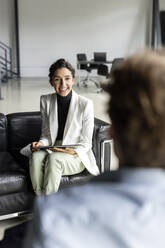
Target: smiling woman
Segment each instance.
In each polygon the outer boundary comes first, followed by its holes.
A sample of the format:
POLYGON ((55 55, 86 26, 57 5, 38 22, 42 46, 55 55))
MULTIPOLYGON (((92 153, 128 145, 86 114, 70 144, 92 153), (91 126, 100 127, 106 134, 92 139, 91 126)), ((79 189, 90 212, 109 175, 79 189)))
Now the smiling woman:
POLYGON ((44 194, 49 194, 58 191, 62 174, 63 175, 73 175, 81 172, 86 168, 92 175, 97 175, 99 172, 94 155, 92 151, 92 140, 94 124, 94 114, 92 101, 78 94, 71 89, 74 83, 75 71, 71 64, 64 59, 59 59, 49 67, 49 81, 56 93, 41 96, 40 103, 40 108, 42 120, 42 128, 40 140, 32 142, 31 147, 32 153, 29 160, 30 166, 30 175, 34 191, 37 195, 44 194), (60 145, 66 145, 66 148, 56 147, 60 145), (75 146, 71 146, 71 144, 75 144, 75 146))
POLYGON ((63 59, 59 59, 58 61, 51 65, 51 66, 49 70, 50 71, 49 76, 51 85, 53 86, 57 94, 61 96, 67 96, 70 92, 72 89, 73 83, 74 85, 75 72, 74 68, 67 62, 63 59))

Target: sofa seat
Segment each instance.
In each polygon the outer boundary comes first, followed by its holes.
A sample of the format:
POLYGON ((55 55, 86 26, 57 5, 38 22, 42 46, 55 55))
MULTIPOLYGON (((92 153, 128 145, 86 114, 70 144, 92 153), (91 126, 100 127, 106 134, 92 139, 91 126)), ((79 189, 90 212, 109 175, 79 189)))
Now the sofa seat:
POLYGON ((15 161, 9 152, 0 152, 0 195, 4 195, 13 193, 17 193, 23 191, 27 189, 27 177, 25 173, 25 170, 16 162, 15 161))
POLYGON ((93 177, 87 170, 86 168, 83 172, 77 174, 66 176, 68 175, 62 176, 60 184, 60 188, 64 188, 66 186, 68 187, 70 185, 75 185, 87 183, 92 177, 93 179, 93 177))

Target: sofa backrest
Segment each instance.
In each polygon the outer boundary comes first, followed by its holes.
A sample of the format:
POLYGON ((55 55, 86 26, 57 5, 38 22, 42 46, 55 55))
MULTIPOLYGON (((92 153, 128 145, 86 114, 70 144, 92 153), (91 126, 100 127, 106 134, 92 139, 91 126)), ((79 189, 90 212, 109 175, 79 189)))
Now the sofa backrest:
POLYGON ((33 141, 38 140, 40 136, 41 130, 41 117, 40 112, 18 112, 20 113, 15 113, 9 114, 5 117, 7 117, 8 127, 8 149, 11 150, 17 149, 17 150, 22 148, 33 141))
MULTIPOLYGON (((39 111, 37 112, 22 112, 9 114, 5 117, 7 117, 8 127, 8 149, 11 150, 16 149, 20 149, 32 142, 39 139, 41 132, 41 116, 39 111)), ((98 139, 98 136, 97 134, 100 130, 100 126, 99 119, 95 118, 95 122, 94 133, 95 139, 93 136, 93 146, 94 152, 96 149, 95 145, 96 139, 96 135, 98 139)))
POLYGON ((0 151, 6 151, 7 149, 7 120, 5 115, 1 113, 0 114, 0 151))

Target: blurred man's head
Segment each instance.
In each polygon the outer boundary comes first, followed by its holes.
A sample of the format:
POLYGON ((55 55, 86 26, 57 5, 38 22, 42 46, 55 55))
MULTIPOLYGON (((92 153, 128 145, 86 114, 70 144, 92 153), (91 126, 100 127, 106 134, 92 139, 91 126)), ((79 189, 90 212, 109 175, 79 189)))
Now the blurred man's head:
POLYGON ((112 81, 108 90, 110 94, 110 98, 108 110, 112 123, 116 154, 118 155, 120 164, 123 164, 127 166, 152 167, 165 167, 165 57, 163 54, 149 50, 137 54, 128 58, 119 65, 113 72, 112 81))

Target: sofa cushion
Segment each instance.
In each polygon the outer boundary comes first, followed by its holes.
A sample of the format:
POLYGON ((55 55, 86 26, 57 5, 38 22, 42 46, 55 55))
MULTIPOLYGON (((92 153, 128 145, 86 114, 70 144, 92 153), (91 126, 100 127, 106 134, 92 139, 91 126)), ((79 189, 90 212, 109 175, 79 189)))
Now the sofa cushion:
POLYGON ((8 142, 9 150, 12 151, 17 150, 22 148, 33 141, 38 140, 40 136, 41 130, 41 117, 40 112, 21 112, 19 113, 8 114, 7 116, 8 126, 8 142))
POLYGON ((27 159, 25 159, 25 157, 20 154, 20 150, 28 144, 34 141, 39 139, 41 131, 41 116, 40 112, 35 111, 37 112, 22 112, 9 114, 7 115, 8 127, 8 148, 10 152, 13 156, 17 162, 18 162, 23 166, 27 168, 28 166, 27 159))
POLYGON ((93 175, 91 175, 86 169, 82 172, 77 174, 66 176, 68 175, 62 176, 60 184, 60 188, 68 187, 69 185, 71 186, 75 185, 84 184, 88 182, 92 177, 93 179, 93 175))
POLYGON ((15 161, 11 155, 7 152, 0 152, 0 195, 2 195, 14 193, 23 191, 27 189, 27 177, 24 169, 17 163, 15 161))

